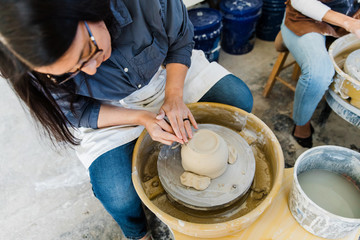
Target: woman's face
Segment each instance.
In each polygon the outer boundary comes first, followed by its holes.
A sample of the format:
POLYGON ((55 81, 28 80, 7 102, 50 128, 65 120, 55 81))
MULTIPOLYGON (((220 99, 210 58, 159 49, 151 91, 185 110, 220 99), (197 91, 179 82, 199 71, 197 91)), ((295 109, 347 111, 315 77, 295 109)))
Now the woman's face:
MULTIPOLYGON (((84 61, 88 60, 90 55, 94 52, 95 47, 93 43, 90 39, 89 34, 83 21, 78 24, 77 31, 74 39, 71 45, 64 55, 54 63, 50 65, 39 67, 35 67, 34 70, 41 73, 55 75, 61 75, 70 72, 74 72, 79 69, 84 61)), ((93 75, 96 73, 97 69, 101 64, 103 62, 109 58, 111 54, 111 40, 109 32, 106 27, 105 23, 103 21, 99 22, 87 22, 90 29, 94 37, 99 49, 103 49, 101 53, 97 54, 95 58, 91 58, 90 61, 81 68, 81 71, 87 73, 85 74, 93 75)))

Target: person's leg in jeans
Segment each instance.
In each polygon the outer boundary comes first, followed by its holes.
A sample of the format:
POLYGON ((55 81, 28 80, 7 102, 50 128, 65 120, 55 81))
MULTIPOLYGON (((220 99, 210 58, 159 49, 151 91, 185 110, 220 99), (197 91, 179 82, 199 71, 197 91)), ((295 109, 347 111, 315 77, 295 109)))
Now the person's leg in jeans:
POLYGON ((217 82, 198 102, 214 102, 226 104, 234 106, 244 110, 248 112, 252 112, 253 102, 253 97, 247 85, 239 78, 231 74, 224 77, 217 82))
POLYGON ((136 140, 109 151, 102 155, 93 162, 89 168, 89 172, 94 194, 98 198, 105 208, 120 226, 125 236, 129 239, 141 239, 147 232, 145 215, 143 211, 142 204, 132 184, 131 173, 132 155, 136 140))
POLYGON ((281 29, 284 42, 287 47, 301 68, 301 73, 296 87, 293 111, 293 117, 296 127, 294 130, 294 136, 303 139, 311 137, 310 120, 318 104, 331 83, 335 71, 332 63, 327 51, 325 43, 325 36, 317 33, 309 33, 299 37, 282 24, 281 29))

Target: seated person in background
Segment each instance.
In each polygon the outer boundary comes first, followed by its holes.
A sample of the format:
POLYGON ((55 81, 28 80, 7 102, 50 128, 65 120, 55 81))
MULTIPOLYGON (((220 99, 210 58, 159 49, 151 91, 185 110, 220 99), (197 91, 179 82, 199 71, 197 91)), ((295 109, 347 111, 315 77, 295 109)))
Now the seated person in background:
POLYGON ((325 36, 339 37, 349 32, 353 33, 360 38, 360 21, 356 19, 359 4, 357 1, 339 0, 288 0, 283 23, 281 27, 281 31, 284 43, 294 57, 301 69, 301 73, 296 87, 293 110, 293 119, 295 123, 292 134, 296 140, 301 146, 311 148, 312 146, 312 135, 314 130, 310 123, 310 120, 318 104, 331 83, 335 72, 325 44, 325 36))
POLYGON ((77 155, 88 170, 94 194, 120 226, 127 239, 150 239, 142 206, 131 181, 131 171, 132 155, 136 140, 145 127, 153 140, 166 144, 174 142, 184 143, 192 136, 191 125, 196 128, 197 123, 186 104, 199 101, 218 102, 232 105, 251 112, 253 103, 251 92, 244 82, 216 63, 208 63, 202 51, 193 51, 193 27, 188 17, 186 8, 180 0, 77 0, 49 1, 19 0, 0 0, 0 73, 12 86, 18 95, 27 105, 31 113, 54 139, 75 145, 77 155))

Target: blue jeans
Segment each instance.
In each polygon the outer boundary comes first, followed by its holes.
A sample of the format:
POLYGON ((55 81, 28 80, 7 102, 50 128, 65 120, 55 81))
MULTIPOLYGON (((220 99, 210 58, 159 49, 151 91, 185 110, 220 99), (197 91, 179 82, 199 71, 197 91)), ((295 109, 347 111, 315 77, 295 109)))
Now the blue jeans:
POLYGON ((286 27, 283 22, 281 27, 281 31, 283 38, 285 44, 301 68, 301 73, 296 87, 293 110, 293 119, 296 125, 302 126, 306 124, 311 118, 316 108, 332 81, 332 78, 335 72, 333 65, 327 51, 325 43, 325 36, 318 33, 308 33, 302 36, 298 36, 286 27))
MULTIPOLYGON (((136 140, 128 143, 107 152, 102 155, 93 162, 89 168, 89 172, 94 195, 98 198, 105 208, 120 226, 125 236, 129 239, 139 239, 146 234, 146 219, 142 208, 142 204, 140 199, 137 195, 131 180, 131 173, 132 155, 136 140)), ((200 101, 215 102, 223 103, 235 106, 251 112, 253 104, 253 98, 249 89, 243 81, 233 75, 227 75, 211 88, 203 97, 200 101)))
POLYGON ((237 107, 246 111, 250 113, 252 111, 253 103, 253 98, 251 93, 249 89, 245 83, 241 79, 231 74, 224 77, 217 82, 198 102, 211 102, 222 103, 237 107))

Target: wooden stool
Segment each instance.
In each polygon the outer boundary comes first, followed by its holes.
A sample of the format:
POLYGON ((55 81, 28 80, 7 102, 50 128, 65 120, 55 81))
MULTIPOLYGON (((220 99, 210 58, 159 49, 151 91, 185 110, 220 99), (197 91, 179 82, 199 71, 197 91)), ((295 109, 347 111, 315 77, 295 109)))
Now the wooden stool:
POLYGON ((263 96, 266 97, 269 95, 276 80, 277 80, 293 91, 295 91, 295 85, 292 84, 286 81, 282 78, 279 76, 282 70, 283 70, 293 65, 294 65, 294 68, 291 79, 293 81, 297 81, 300 75, 301 71, 300 67, 299 66, 296 62, 297 61, 293 61, 285 65, 284 65, 289 54, 288 50, 284 44, 281 33, 281 30, 277 35, 275 41, 275 48, 279 53, 278 57, 275 63, 272 71, 268 79, 263 92, 263 96))

